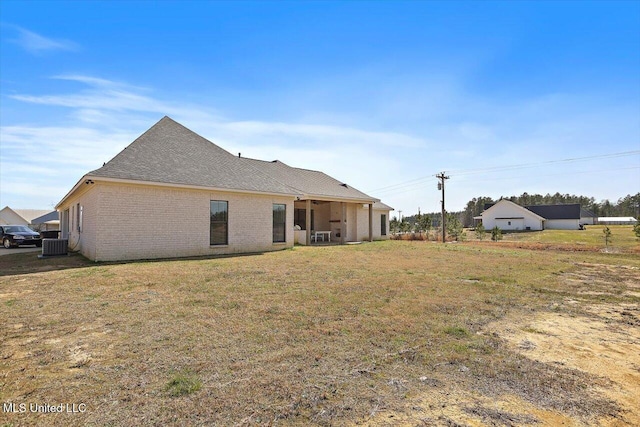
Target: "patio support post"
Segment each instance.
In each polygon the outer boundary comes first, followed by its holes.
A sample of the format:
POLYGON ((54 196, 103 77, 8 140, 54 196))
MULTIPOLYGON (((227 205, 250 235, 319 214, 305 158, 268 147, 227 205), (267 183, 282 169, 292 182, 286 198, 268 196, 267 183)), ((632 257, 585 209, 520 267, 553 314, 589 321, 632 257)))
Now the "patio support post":
POLYGON ((369 229, 369 242, 373 242, 373 204, 369 203, 368 221, 369 229))
POLYGON ((305 212, 306 220, 305 218, 306 228, 306 245, 310 245, 311 243, 311 199, 307 199, 306 202, 306 208, 305 212))
POLYGON ((344 244, 345 242, 346 227, 345 214, 346 205, 345 202, 340 202, 341 212, 341 218, 340 222, 341 226, 340 233, 340 244, 344 244))

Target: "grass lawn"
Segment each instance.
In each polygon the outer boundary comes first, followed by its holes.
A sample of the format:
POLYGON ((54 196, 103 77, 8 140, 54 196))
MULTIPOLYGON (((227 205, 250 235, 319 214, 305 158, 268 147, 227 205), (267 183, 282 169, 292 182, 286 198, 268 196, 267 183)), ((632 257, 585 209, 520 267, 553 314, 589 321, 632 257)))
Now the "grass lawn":
MULTIPOLYGON (((0 426, 45 425, 63 426, 194 425, 490 425, 552 424, 559 420, 577 425, 633 425, 633 412, 609 392, 622 386, 614 379, 563 363, 540 360, 513 346, 507 338, 509 328, 545 337, 542 325, 521 322, 539 315, 565 316, 569 319, 605 319, 593 307, 624 307, 627 314, 609 319, 609 332, 635 330, 640 324, 640 257, 632 252, 611 253, 526 249, 485 242, 442 245, 430 242, 389 241, 346 246, 300 247, 279 252, 223 258, 96 264, 77 256, 39 260, 34 253, 0 256, 0 401, 28 405, 25 413, 0 412, 0 426), (29 411, 29 404, 86 404, 86 412, 58 414, 29 411)), ((631 349, 640 354, 637 340, 631 349)))
MULTIPOLYGON (((554 244, 571 245, 595 248, 605 248, 604 231, 605 226, 599 225, 587 225, 585 230, 546 230, 534 232, 509 233, 505 232, 504 240, 510 241, 533 242, 544 244, 554 244)), ((612 234, 610 246, 613 250, 619 250, 626 251, 640 248, 639 242, 633 231, 633 226, 627 225, 611 225, 609 228, 612 234)))

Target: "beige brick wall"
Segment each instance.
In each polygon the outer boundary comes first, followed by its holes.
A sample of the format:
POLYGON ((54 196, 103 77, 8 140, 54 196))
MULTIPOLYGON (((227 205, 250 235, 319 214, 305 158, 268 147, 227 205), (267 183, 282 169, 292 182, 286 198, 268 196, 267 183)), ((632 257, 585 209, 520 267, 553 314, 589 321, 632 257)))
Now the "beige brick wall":
POLYGON ((84 229, 82 234, 80 252, 92 260, 102 261, 146 259, 269 251, 293 247, 293 196, 275 196, 183 189, 155 186, 106 183, 95 183, 91 198, 83 196, 70 200, 68 204, 84 203, 84 229), (228 200, 228 246, 210 246, 210 200, 228 200), (286 243, 272 243, 272 206, 274 202, 287 204, 287 218, 286 243))
MULTIPOLYGON (((373 240, 387 240, 389 237, 389 211, 374 209, 373 213, 372 222, 373 240), (381 236, 381 215, 386 213, 387 231, 387 236, 381 236)), ((359 240, 367 241, 369 237, 369 230, 368 226, 369 222, 368 212, 368 208, 364 208, 363 205, 358 205, 357 214, 357 227, 359 240)))
MULTIPOLYGON (((346 241, 357 241, 357 223, 356 204, 352 203, 346 203, 345 213, 346 227, 344 236, 346 241)), ((342 226, 340 222, 342 213, 342 202, 330 202, 330 220, 331 218, 330 228, 332 232, 332 241, 336 235, 335 241, 339 241, 340 239, 338 235, 341 230, 342 226)))
POLYGON ((72 251, 78 251, 86 257, 90 259, 95 260, 97 245, 97 224, 99 189, 93 184, 80 187, 75 197, 67 201, 64 205, 58 209, 61 214, 65 209, 69 209, 69 235, 67 236, 69 243, 69 249, 72 251), (82 207, 81 232, 78 228, 78 203, 82 207))
POLYGON ((324 203, 317 205, 312 205, 312 209, 314 212, 314 219, 315 231, 327 231, 331 230, 331 225, 330 221, 331 217, 330 203, 324 203))

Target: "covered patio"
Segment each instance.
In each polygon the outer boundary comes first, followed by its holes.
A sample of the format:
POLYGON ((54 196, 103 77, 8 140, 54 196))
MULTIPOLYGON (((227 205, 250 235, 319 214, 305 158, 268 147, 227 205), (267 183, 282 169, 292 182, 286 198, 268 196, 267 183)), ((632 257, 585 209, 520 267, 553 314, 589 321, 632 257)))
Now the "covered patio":
POLYGON ((294 242, 301 245, 322 244, 339 244, 388 238, 389 212, 392 208, 382 203, 377 199, 358 190, 319 171, 291 167, 277 160, 269 162, 244 158, 240 160, 248 163, 262 173, 290 187, 298 194, 294 201, 294 242))
MULTIPOLYGON (((363 241, 373 241, 375 236, 374 229, 374 200, 361 201, 341 200, 308 199, 298 200, 294 202, 294 224, 297 234, 296 243, 304 245, 315 245, 342 244, 363 241)), ((384 218, 378 218, 377 222, 386 221, 387 214, 384 218)))

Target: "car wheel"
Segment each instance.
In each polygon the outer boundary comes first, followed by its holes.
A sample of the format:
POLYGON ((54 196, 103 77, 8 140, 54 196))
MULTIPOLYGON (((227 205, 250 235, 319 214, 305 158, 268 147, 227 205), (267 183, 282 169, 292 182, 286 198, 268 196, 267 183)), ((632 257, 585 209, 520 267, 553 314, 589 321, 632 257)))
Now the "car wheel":
POLYGON ((12 247, 10 240, 8 238, 4 238, 6 239, 3 239, 3 244, 4 248, 9 249, 12 247))
POLYGON ((36 247, 42 247, 42 242, 38 242, 37 244, 36 242, 36 247))

